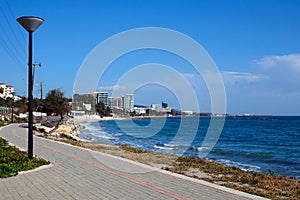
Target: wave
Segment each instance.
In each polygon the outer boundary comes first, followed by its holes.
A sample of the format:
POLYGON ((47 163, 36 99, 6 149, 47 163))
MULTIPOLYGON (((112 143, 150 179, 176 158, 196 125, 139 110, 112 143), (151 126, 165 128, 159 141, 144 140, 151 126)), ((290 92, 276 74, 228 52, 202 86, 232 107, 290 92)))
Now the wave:
POLYGON ((86 123, 82 125, 84 128, 83 132, 91 132, 102 131, 102 129, 99 125, 94 122, 90 122, 86 123))
POLYGON ((164 150, 173 150, 175 146, 173 145, 160 143, 156 143, 158 144, 154 145, 154 148, 164 150))
POLYGON ((166 147, 157 145, 154 145, 154 148, 162 150, 173 150, 173 148, 166 147))
POLYGON ((227 165, 228 166, 237 167, 243 170, 248 171, 257 172, 261 171, 261 167, 256 165, 247 164, 234 161, 225 159, 217 159, 216 162, 227 165))
POLYGON ((97 122, 89 122, 83 125, 85 128, 77 135, 82 138, 90 137, 94 139, 96 141, 102 141, 104 140, 113 141, 111 140, 116 141, 119 139, 117 138, 112 136, 108 133, 102 130, 102 129, 98 124, 97 122))
POLYGON ((117 138, 105 135, 101 135, 95 134, 94 136, 98 138, 109 140, 119 140, 117 138))
POLYGON ((176 150, 180 151, 184 150, 185 152, 186 150, 191 151, 199 152, 208 151, 212 149, 208 147, 206 147, 192 146, 179 144, 175 144, 161 143, 159 142, 155 144, 154 147, 158 149, 176 150))
POLYGON ((175 150, 193 150, 197 151, 197 147, 189 146, 180 144, 176 144, 162 143, 159 142, 155 144, 154 147, 160 149, 175 150))

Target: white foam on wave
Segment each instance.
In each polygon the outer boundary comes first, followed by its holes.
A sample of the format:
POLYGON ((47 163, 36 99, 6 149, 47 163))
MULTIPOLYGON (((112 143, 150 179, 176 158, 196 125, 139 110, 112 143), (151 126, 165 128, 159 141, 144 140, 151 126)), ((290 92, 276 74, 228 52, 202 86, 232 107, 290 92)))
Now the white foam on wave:
POLYGON ((246 171, 250 171, 257 172, 261 171, 261 167, 259 166, 248 164, 238 162, 230 160, 224 159, 219 159, 215 161, 218 162, 222 164, 224 164, 228 166, 238 167, 239 168, 246 171))
POLYGON ((180 145, 170 144, 164 144, 165 147, 173 148, 178 146, 180 145))
POLYGON ((181 144, 174 144, 162 143, 164 144, 159 143, 153 146, 156 148, 161 149, 175 150, 173 149, 181 150, 185 150, 189 149, 191 150, 198 151, 209 150, 209 148, 205 147, 187 146, 189 145, 181 144))
POLYGON ((212 149, 209 147, 197 147, 197 149, 196 147, 197 151, 201 152, 204 151, 208 151, 212 149))
POLYGON ((117 138, 105 135, 99 135, 95 134, 95 138, 96 137, 108 140, 117 140, 117 138))
POLYGON ((96 122, 89 122, 82 125, 86 128, 83 130, 90 132, 96 131, 100 131, 103 129, 97 124, 94 123, 96 122))
POLYGON ((163 150, 173 150, 175 146, 176 145, 164 144, 159 143, 155 145, 154 144, 154 148, 155 148, 163 150))
POLYGON ((98 138, 108 140, 117 140, 117 138, 111 136, 106 132, 102 130, 102 129, 97 122, 89 122, 85 124, 82 125, 85 127, 84 132, 86 134, 88 134, 95 138, 98 138))

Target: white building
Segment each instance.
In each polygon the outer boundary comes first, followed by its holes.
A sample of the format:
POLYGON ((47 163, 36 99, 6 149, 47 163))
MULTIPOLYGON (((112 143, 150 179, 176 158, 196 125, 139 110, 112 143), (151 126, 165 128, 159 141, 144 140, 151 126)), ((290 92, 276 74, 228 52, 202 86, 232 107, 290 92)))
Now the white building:
POLYGON ((71 111, 70 111, 69 115, 74 117, 79 116, 84 116, 85 115, 85 111, 77 111, 73 110, 71 111))
POLYGON ((152 108, 150 109, 157 112, 161 112, 166 113, 171 112, 171 108, 167 107, 162 107, 158 104, 151 104, 150 108, 152 108))
POLYGON ((186 110, 181 112, 183 113, 181 114, 186 115, 193 115, 193 111, 186 110))
POLYGON ((84 108, 88 111, 91 111, 92 107, 92 105, 91 104, 87 104, 83 103, 84 108))
POLYGON ((133 94, 126 94, 124 97, 124 103, 123 101, 124 105, 124 110, 129 112, 133 112, 134 110, 134 98, 133 94))
POLYGON ((138 107, 134 107, 134 112, 135 110, 136 114, 146 114, 146 112, 147 108, 138 107))
POLYGON ((5 98, 3 99, 9 98, 13 98, 14 94, 13 96, 14 91, 14 87, 9 85, 3 84, 5 83, 0 83, 0 98, 5 98))

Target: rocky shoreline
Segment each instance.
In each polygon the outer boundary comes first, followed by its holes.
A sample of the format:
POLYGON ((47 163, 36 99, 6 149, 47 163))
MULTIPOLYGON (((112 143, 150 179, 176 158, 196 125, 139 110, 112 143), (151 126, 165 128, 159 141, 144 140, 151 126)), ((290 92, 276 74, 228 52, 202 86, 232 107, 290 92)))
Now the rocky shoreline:
POLYGON ((60 123, 58 127, 50 127, 42 125, 34 125, 34 134, 38 136, 47 137, 47 138, 59 140, 60 139, 68 139, 76 141, 82 141, 86 142, 89 141, 78 137, 77 135, 79 130, 84 128, 80 125, 73 122, 75 121, 69 120, 68 120, 65 122, 60 123))

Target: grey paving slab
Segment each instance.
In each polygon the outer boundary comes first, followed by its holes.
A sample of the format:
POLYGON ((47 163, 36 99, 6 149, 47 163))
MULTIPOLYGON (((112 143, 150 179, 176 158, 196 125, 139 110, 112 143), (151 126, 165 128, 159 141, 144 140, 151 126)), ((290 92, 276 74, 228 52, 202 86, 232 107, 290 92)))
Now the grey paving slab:
MULTIPOLYGON (((50 161, 52 165, 48 167, 5 179, 0 179, 0 199, 106 199, 223 199, 263 199, 263 198, 241 192, 202 181, 178 175, 128 160, 97 152, 50 140, 44 138, 34 137, 34 154, 50 161)), ((6 139, 11 143, 23 149, 27 149, 27 129, 17 125, 10 125, 0 129, 0 136, 6 139)))

